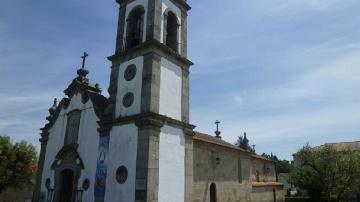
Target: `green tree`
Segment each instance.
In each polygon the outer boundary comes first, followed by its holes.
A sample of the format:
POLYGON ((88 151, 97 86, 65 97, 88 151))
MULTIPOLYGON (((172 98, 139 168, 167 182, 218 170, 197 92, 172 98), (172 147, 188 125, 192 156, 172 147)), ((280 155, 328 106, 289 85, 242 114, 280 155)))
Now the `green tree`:
POLYGON ((273 161, 275 161, 275 165, 276 171, 277 174, 282 173, 290 173, 292 169, 292 165, 289 161, 284 159, 285 160, 281 160, 275 155, 272 154, 274 153, 269 154, 263 153, 261 156, 269 159, 273 161))
POLYGON ((247 135, 245 132, 243 136, 239 136, 237 142, 234 144, 237 146, 240 148, 241 148, 247 151, 254 152, 255 152, 251 147, 249 144, 249 139, 248 141, 247 135))
POLYGON ((279 173, 290 173, 292 170, 292 165, 289 161, 284 159, 285 160, 280 160, 276 161, 276 172, 279 173))
POLYGON ((0 193, 4 191, 6 188, 10 187, 23 188, 32 184, 32 180, 36 172, 36 152, 35 147, 31 145, 24 141, 16 143, 11 142, 10 137, 6 136, 0 136, 0 193))
POLYGON ((335 198, 339 201, 343 196, 345 192, 350 191, 357 192, 360 186, 360 153, 357 151, 345 150, 347 151, 336 151, 332 146, 326 145, 324 147, 313 149, 308 145, 305 145, 296 155, 302 165, 296 167, 291 174, 291 179, 292 183, 300 188, 308 191, 309 196, 315 199, 328 201, 332 198, 335 198))

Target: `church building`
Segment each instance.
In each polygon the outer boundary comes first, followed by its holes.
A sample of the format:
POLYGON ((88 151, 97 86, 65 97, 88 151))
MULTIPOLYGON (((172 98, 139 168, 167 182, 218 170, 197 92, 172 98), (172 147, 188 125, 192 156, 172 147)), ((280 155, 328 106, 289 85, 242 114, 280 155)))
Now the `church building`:
POLYGON ((115 53, 107 58, 112 62, 108 97, 103 96, 98 85, 93 85, 87 77, 88 73, 85 64, 87 54, 82 55, 83 65, 77 71, 77 75, 63 93, 67 96, 60 101, 55 100, 53 105, 49 110, 48 123, 43 127, 40 140, 41 146, 35 190, 33 197, 33 202, 210 202, 285 201, 281 183, 276 182, 275 163, 254 153, 243 150, 221 139, 219 130, 214 136, 194 131, 195 126, 189 122, 189 69, 193 64, 187 57, 187 12, 191 9, 186 0, 115 0, 119 5, 119 14, 115 53))

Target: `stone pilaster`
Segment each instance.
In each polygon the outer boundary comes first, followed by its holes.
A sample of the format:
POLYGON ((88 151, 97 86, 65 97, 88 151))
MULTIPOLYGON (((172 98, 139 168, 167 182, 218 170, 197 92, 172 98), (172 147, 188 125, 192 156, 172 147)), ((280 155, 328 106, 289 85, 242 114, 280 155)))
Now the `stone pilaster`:
POLYGON ((185 139, 185 202, 193 202, 193 156, 193 134, 192 130, 186 131, 184 129, 185 139))
POLYGON ((163 122, 159 120, 150 118, 144 118, 136 121, 136 124, 139 128, 138 136, 137 155, 136 179, 136 183, 135 202, 158 202, 159 162, 159 146, 160 130, 163 125, 163 122))
POLYGON ((156 40, 160 42, 161 36, 161 25, 162 9, 161 0, 148 0, 148 8, 146 32, 146 39, 147 41, 152 40, 156 40))
POLYGON ((119 13, 118 20, 118 27, 116 41, 116 47, 115 54, 122 52, 125 44, 124 43, 124 33, 126 18, 125 20, 126 10, 126 4, 124 3, 120 3, 119 13))
POLYGON ((146 112, 150 112, 159 113, 160 90, 160 83, 161 61, 161 57, 154 53, 152 52, 145 55, 144 56, 144 63, 142 79, 142 84, 141 107, 141 111, 142 113, 146 112))
POLYGON ((186 123, 189 123, 189 71, 185 69, 182 69, 182 98, 181 96, 182 102, 181 110, 182 112, 182 121, 186 123))
POLYGON ((110 95, 107 101, 107 107, 105 110, 105 115, 108 117, 112 118, 115 116, 116 104, 117 91, 118 87, 118 83, 119 71, 120 65, 113 65, 111 68, 110 82, 108 90, 109 95, 110 95))
POLYGON ((181 46, 181 50, 180 54, 181 56, 186 58, 187 56, 187 12, 183 10, 182 9, 181 16, 181 42, 180 40, 181 46))

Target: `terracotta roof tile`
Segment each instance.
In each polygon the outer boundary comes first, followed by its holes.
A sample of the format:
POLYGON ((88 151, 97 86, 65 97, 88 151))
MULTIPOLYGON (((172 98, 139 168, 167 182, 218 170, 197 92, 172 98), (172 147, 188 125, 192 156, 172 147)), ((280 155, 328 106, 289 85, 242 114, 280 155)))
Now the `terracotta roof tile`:
POLYGON ((353 142, 347 142, 331 143, 326 143, 326 144, 314 147, 313 149, 319 149, 325 146, 326 145, 332 146, 335 150, 340 151, 348 149, 355 150, 360 150, 360 141, 355 141, 353 142))
POLYGON ((252 182, 252 186, 255 187, 269 187, 280 186, 284 186, 282 183, 278 182, 252 182))
POLYGON ((254 158, 269 161, 273 161, 268 159, 240 148, 235 145, 213 136, 203 133, 195 131, 195 134, 193 138, 196 141, 200 141, 208 143, 213 144, 231 149, 237 150, 237 151, 246 153, 251 155, 252 158, 254 158))
MULTIPOLYGON (((331 143, 326 143, 322 145, 318 146, 312 147, 313 150, 316 150, 324 148, 326 145, 331 146, 336 150, 339 151, 343 151, 347 149, 354 150, 359 150, 360 152, 360 141, 355 141, 351 142, 347 142, 331 143)), ((293 156, 297 156, 299 152, 299 151, 295 153, 294 152, 293 156)))

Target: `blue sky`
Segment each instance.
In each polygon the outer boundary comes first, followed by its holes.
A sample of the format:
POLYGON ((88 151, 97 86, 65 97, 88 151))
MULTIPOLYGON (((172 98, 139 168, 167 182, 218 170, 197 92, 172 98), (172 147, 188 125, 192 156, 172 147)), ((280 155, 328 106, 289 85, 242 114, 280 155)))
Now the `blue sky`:
MULTIPOLYGON (((237 137, 246 131, 252 144, 256 144, 257 153, 272 152, 280 157, 290 159, 291 155, 308 141, 312 146, 330 142, 360 140, 360 14, 359 16, 360 0, 227 0, 223 1, 213 0, 202 1, 188 0, 193 9, 189 12, 189 59, 195 63, 191 70, 191 122, 197 126, 197 130, 212 134, 215 129, 214 121, 219 118, 223 139, 234 143, 237 137)), ((51 105, 54 97, 60 98, 64 96, 62 92, 76 75, 76 70, 81 64, 80 56, 85 49, 89 54, 87 66, 90 72, 89 77, 92 82, 98 82, 103 89, 105 96, 109 80, 110 62, 105 58, 114 52, 118 7, 115 1, 81 0, 48 1, 32 0, 22 1, 16 0, 3 3, 0 9, 0 134, 7 134, 17 141, 24 139, 39 147, 39 130, 46 122, 47 110, 51 105)))

